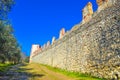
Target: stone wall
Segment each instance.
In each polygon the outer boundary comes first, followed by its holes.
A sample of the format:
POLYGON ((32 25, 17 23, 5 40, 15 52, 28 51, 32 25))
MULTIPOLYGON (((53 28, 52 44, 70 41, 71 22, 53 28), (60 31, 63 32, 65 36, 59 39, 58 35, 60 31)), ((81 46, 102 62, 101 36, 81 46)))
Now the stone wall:
POLYGON ((76 71, 86 73, 88 73, 94 76, 108 78, 112 79, 113 78, 120 78, 120 4, 120 0, 114 0, 117 2, 103 10, 94 13, 90 21, 83 24, 78 27, 77 29, 69 31, 69 33, 65 35, 64 36, 64 37, 58 40, 57 40, 51 45, 47 48, 43 50, 33 57, 31 59, 32 63, 33 62, 50 65, 51 66, 60 68, 72 71, 76 71))

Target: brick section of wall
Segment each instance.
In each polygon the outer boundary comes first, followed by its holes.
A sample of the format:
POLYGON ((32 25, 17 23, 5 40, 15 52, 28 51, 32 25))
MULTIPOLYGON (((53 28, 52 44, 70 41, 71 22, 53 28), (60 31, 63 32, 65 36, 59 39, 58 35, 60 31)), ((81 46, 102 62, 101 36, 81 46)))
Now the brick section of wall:
POLYGON ((62 39, 58 40, 52 45, 51 45, 46 49, 41 52, 36 56, 32 57, 32 62, 35 62, 43 64, 51 65, 51 66, 60 68, 72 71, 79 71, 84 73, 88 73, 94 76, 107 78, 111 78, 110 79, 119 77, 120 79, 120 4, 120 0, 118 0, 116 4, 112 6, 107 8, 108 9, 103 10, 98 13, 94 13, 93 18, 88 22, 82 25, 81 24, 77 30, 74 30, 69 33, 70 34, 65 35, 62 39))

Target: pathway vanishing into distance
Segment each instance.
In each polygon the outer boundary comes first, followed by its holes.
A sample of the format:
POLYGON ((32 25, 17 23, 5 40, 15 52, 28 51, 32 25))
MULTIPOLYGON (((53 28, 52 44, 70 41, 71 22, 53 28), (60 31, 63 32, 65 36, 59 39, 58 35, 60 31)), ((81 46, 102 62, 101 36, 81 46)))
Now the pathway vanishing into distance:
POLYGON ((8 72, 7 70, 7 73, 2 76, 0 76, 0 80, 75 80, 77 79, 73 79, 69 77, 62 74, 58 73, 55 72, 50 70, 44 66, 36 64, 20 64, 16 65, 12 67, 11 68, 8 72))

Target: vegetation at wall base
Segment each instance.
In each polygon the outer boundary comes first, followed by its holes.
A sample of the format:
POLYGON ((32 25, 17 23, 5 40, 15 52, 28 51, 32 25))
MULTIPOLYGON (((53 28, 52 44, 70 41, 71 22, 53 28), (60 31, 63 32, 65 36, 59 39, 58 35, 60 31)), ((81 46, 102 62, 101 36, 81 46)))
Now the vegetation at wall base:
POLYGON ((52 67, 48 65, 40 64, 41 65, 42 65, 53 71, 58 72, 70 77, 75 78, 78 80, 107 80, 103 78, 97 78, 99 77, 92 76, 88 74, 84 74, 79 72, 69 71, 55 67, 52 67))

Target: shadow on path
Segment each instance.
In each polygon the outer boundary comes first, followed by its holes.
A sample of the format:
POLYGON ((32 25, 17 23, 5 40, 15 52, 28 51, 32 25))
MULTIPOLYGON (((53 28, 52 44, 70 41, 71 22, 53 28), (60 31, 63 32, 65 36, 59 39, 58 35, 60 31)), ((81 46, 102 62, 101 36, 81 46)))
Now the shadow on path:
POLYGON ((39 77, 40 78, 46 75, 41 74, 31 73, 28 72, 28 71, 33 69, 31 68, 20 68, 28 65, 26 64, 19 64, 14 66, 13 66, 5 73, 3 74, 5 75, 0 75, 0 80, 29 80, 29 78, 35 77, 39 77))

